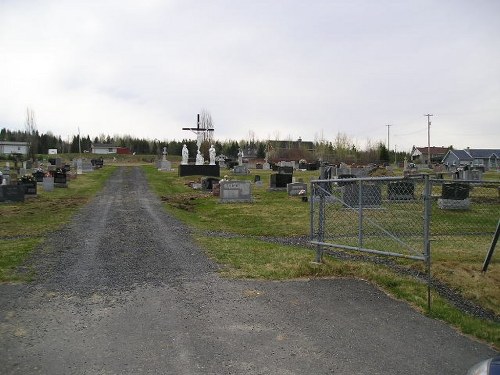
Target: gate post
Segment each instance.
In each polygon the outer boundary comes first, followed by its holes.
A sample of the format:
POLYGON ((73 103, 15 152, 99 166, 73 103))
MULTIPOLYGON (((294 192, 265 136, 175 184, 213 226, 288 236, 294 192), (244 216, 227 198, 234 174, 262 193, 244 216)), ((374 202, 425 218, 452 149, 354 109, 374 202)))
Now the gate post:
MULTIPOLYGON (((317 239, 319 243, 324 243, 324 233, 325 217, 324 213, 325 207, 325 192, 321 188, 318 189, 319 203, 318 226, 318 230, 317 239)), ((322 263, 322 258, 323 252, 322 245, 318 244, 316 251, 316 256, 315 263, 322 263)))
POLYGON ((424 200, 424 224, 423 233, 424 235, 423 252, 425 258, 427 278, 427 301, 428 313, 431 309, 431 255, 430 232, 431 213, 432 207, 432 183, 429 178, 429 175, 424 175, 424 192, 423 196, 424 200))

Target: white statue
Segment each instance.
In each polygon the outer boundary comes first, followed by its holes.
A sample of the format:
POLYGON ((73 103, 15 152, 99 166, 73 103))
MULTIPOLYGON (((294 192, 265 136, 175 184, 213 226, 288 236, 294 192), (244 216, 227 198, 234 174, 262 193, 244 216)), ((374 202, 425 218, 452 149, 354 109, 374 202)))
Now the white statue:
POLYGON ((203 165, 204 163, 204 159, 200 151, 198 150, 196 158, 196 165, 203 165))
POLYGON ((163 147, 163 160, 165 161, 167 160, 166 157, 168 153, 167 152, 167 147, 163 147))
POLYGON ((184 144, 182 150, 182 159, 181 164, 183 165, 187 165, 188 163, 188 159, 189 155, 188 150, 186 144, 184 144))
POLYGON ((238 154, 238 164, 241 165, 243 164, 243 152, 241 148, 240 147, 238 154))
POLYGON ((214 147, 212 144, 209 150, 210 165, 215 165, 216 152, 214 147))

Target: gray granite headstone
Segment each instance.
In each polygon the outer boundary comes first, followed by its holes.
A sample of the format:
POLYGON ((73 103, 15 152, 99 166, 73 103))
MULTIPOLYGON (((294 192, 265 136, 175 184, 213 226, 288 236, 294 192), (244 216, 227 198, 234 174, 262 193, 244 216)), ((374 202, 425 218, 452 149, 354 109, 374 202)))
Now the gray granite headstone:
POLYGON ((305 183, 298 182, 294 182, 292 183, 288 183, 287 186, 287 192, 289 196, 307 195, 307 184, 305 183), (304 194, 299 194, 302 192, 304 194))
POLYGON ((237 181, 239 180, 230 181, 220 180, 220 203, 247 202, 252 202, 251 187, 250 181, 237 181))
POLYGON ((233 173, 236 174, 247 174, 249 173, 248 169, 246 165, 238 165, 233 168, 233 173))
POLYGON ((54 177, 48 176, 44 176, 43 179, 43 190, 49 192, 53 191, 54 189, 54 177))

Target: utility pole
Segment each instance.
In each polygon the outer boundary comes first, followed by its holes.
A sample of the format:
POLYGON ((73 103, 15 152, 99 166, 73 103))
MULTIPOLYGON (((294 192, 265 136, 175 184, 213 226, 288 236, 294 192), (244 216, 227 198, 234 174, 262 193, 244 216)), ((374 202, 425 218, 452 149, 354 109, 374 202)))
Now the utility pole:
POLYGON ((390 128, 392 125, 390 124, 385 125, 387 126, 387 149, 389 157, 388 163, 389 161, 390 163, 390 128))
POLYGON ((431 165, 431 160, 430 143, 430 126, 431 124, 430 117, 434 115, 432 114, 424 114, 426 115, 423 115, 427 117, 428 125, 428 165, 431 165))

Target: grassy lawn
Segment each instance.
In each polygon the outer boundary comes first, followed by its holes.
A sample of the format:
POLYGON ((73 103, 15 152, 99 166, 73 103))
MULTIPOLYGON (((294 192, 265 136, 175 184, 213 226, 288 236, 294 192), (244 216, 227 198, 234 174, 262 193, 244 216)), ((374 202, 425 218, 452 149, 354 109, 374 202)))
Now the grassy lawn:
POLYGON ((20 273, 18 268, 37 245, 43 242, 46 236, 59 228, 70 220, 71 216, 102 188, 109 175, 114 171, 116 167, 106 167, 87 174, 78 175, 77 178, 68 182, 68 188, 57 188, 52 192, 43 192, 43 187, 39 184, 37 197, 27 198, 23 203, 10 203, 0 204, 0 282, 13 282, 29 280, 32 276, 28 269, 20 273))
MULTIPOLYGON (((213 259, 223 266, 221 273, 227 277, 256 278, 275 280, 320 277, 352 277, 370 280, 398 299, 406 300, 421 311, 449 323, 464 332, 486 341, 500 349, 500 324, 475 318, 460 312, 436 293, 432 293, 432 311, 427 313, 427 286, 412 278, 398 275, 386 267, 366 262, 337 260, 326 256, 322 266, 311 263, 316 255, 311 249, 265 242, 260 237, 283 237, 308 236, 310 229, 310 205, 295 197, 290 197, 284 192, 268 192, 271 171, 255 171, 245 176, 235 176, 228 171, 220 171, 233 179, 247 179, 253 181, 255 174, 261 175, 263 187, 252 186, 253 203, 231 204, 219 204, 217 198, 208 193, 191 189, 188 185, 190 181, 197 181, 197 176, 180 177, 174 172, 158 172, 154 167, 143 167, 153 188, 165 203, 166 209, 176 217, 198 230, 195 235, 196 239, 213 259), (212 231, 234 234, 235 238, 216 237, 204 231, 212 231)), ((451 228, 442 230, 453 235, 432 243, 432 275, 482 306, 500 314, 500 267, 497 250, 488 272, 484 275, 480 270, 491 238, 486 238, 480 243, 476 242, 465 248, 456 245, 470 239, 457 236, 451 228)), ((306 182, 318 178, 318 171, 306 172, 296 171, 293 176, 306 182)), ((398 263, 409 268, 425 269, 422 263, 399 259, 398 263)), ((492 215, 486 219, 493 223, 497 207, 488 202, 492 215)), ((436 222, 440 221, 445 213, 433 207, 436 222)), ((463 215, 451 214, 456 216, 454 225, 460 225, 463 215)), ((404 210, 396 216, 416 216, 404 210)), ((472 228, 481 226, 473 219, 472 228)))

